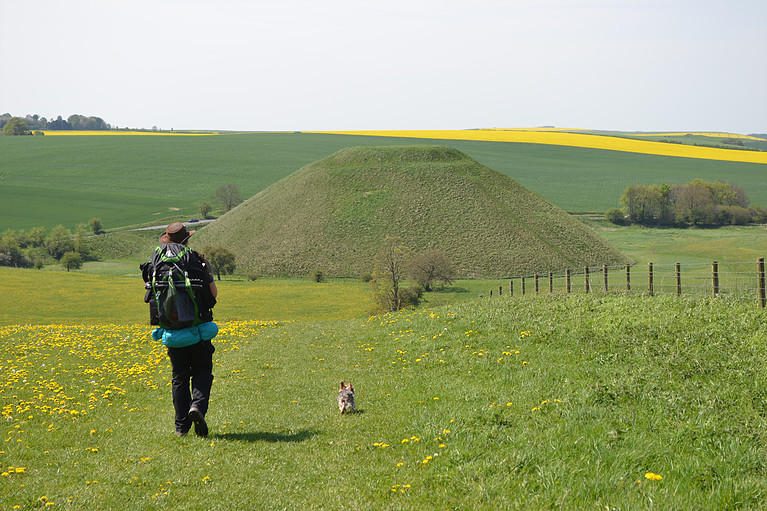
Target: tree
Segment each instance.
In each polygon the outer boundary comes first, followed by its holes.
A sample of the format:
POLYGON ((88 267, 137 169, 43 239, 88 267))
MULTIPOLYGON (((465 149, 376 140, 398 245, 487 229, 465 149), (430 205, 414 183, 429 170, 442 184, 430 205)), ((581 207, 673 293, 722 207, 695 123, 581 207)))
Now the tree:
POLYGON ((82 255, 77 252, 71 251, 63 254, 61 258, 61 263, 64 268, 68 271, 75 269, 76 270, 81 268, 83 263, 82 255))
POLYGON ((223 247, 217 247, 207 246, 203 249, 203 253, 210 264, 213 271, 216 275, 218 280, 221 280, 221 274, 229 275, 234 273, 236 266, 235 254, 223 247))
POLYGON ((375 257, 372 283, 374 299, 382 310, 395 311, 408 305, 401 288, 406 278, 409 266, 411 250, 403 244, 401 239, 397 237, 387 237, 383 245, 375 257))
POLYGON ((27 125, 21 118, 17 117, 13 117, 7 122, 3 128, 3 136, 9 136, 32 135, 27 129, 27 125))
POLYGON ((74 246, 74 251, 78 253, 82 256, 87 256, 88 249, 86 244, 86 240, 87 232, 84 224, 78 224, 73 242, 74 246))
POLYGON ((74 245, 72 241, 72 235, 70 230, 61 225, 58 225, 52 228, 45 243, 46 249, 51 256, 58 260, 62 257, 64 253, 74 250, 74 245))
POLYGON ((28 261, 20 250, 19 235, 14 231, 9 229, 4 231, 0 240, 0 266, 27 267, 29 266, 28 261))
POLYGON ((238 186, 233 183, 223 185, 216 190, 216 198, 221 202, 222 202, 227 212, 237 205, 243 202, 238 186))
POLYGON ((89 220, 89 225, 92 231, 95 235, 101 234, 103 231, 101 220, 102 219, 94 217, 89 220))
POLYGON ((413 258, 410 269, 410 277, 427 291, 431 291, 431 285, 436 281, 441 281, 442 285, 444 286, 452 282, 455 274, 452 265, 445 254, 439 250, 432 249, 421 252, 413 258))
POLYGON ((207 201, 202 203, 201 202, 199 211, 200 215, 204 218, 207 218, 210 213, 212 210, 212 205, 208 202, 207 201))

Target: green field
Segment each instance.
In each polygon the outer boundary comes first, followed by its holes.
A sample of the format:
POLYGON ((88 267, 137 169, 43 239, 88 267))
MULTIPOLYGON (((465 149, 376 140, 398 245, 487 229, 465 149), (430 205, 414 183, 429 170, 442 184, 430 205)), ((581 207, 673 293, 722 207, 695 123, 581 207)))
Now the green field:
MULTIPOLYGON (((423 144, 423 140, 396 138, 290 133, 260 133, 204 136, 140 136, 0 137, 0 231, 61 224, 71 229, 97 216, 107 229, 136 225, 166 224, 171 219, 193 217, 202 201, 212 201, 217 187, 229 183, 236 183, 245 199, 307 164, 327 156, 344 147, 364 145, 402 145, 423 144)), ((603 211, 618 205, 621 194, 628 184, 685 183, 697 178, 713 181, 721 179, 737 183, 747 190, 753 203, 767 204, 767 182, 762 177, 763 165, 666 157, 587 149, 529 144, 429 140, 430 144, 446 145, 464 152, 484 165, 504 173, 568 211, 603 211)))
MULTIPOLYGON (((151 339, 138 264, 149 257, 159 231, 113 233, 92 240, 101 260, 87 262, 81 271, 0 269, 0 423, 0 509, 353 509, 357 510, 486 509, 762 509, 767 491, 767 327, 756 301, 643 295, 641 271, 648 263, 707 267, 713 261, 748 264, 748 278, 753 280, 755 259, 767 255, 764 226, 676 229, 621 227, 585 217, 585 224, 635 262, 637 294, 625 297, 616 272, 616 293, 541 294, 488 296, 508 280, 462 280, 426 297, 424 307, 370 317, 370 288, 360 280, 256 279, 230 276, 219 282, 214 385, 207 438, 174 437, 169 364, 162 346, 151 339), (334 402, 341 379, 354 381, 359 413, 341 417, 334 402)), ((79 223, 100 215, 106 227, 167 222, 178 215, 190 216, 220 183, 237 182, 246 197, 304 165, 349 145, 390 145, 393 139, 291 134, 202 137, 0 137, 0 230, 79 223), (180 190, 172 184, 191 172, 196 181, 180 190), (104 210, 88 210, 102 200, 104 210)), ((566 209, 592 211, 614 206, 626 183, 722 178, 740 183, 758 201, 767 204, 759 166, 541 146, 444 141, 491 168, 500 170, 566 209)))
POLYGON ((169 364, 160 346, 149 339, 148 328, 137 325, 92 324, 0 327, 0 405, 5 426, 0 451, 0 508, 37 509, 48 505, 70 509, 366 509, 759 509, 767 486, 766 332, 762 312, 754 307, 714 301, 561 295, 473 300, 443 308, 411 310, 385 316, 332 321, 224 322, 216 344, 213 397, 208 417, 210 437, 177 439, 173 434, 169 364), (358 414, 340 416, 334 399, 341 379, 355 382, 358 414))

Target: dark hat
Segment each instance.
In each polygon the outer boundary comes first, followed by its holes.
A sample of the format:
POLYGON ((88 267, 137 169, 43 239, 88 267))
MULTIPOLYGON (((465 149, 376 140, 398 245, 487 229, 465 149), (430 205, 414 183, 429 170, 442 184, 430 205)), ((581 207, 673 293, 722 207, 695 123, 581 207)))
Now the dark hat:
POLYGON ((196 232, 195 230, 187 231, 186 227, 180 222, 176 222, 167 226, 166 230, 160 237, 160 243, 167 243, 171 242, 176 243, 185 244, 190 236, 196 232))

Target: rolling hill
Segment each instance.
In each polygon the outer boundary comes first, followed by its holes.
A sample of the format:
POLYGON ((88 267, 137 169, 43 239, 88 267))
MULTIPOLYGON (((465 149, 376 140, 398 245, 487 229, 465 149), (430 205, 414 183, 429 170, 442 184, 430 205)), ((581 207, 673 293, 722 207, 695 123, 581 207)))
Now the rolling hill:
POLYGON ((387 236, 397 236, 416 253, 428 249, 441 249, 453 263, 459 276, 472 278, 505 276, 524 271, 545 271, 588 265, 623 263, 626 259, 581 223, 539 195, 526 189, 504 174, 484 166, 456 149, 438 146, 410 146, 355 147, 344 149, 304 167, 257 194, 200 231, 192 240, 195 247, 226 246, 236 254, 239 272, 260 275, 299 276, 318 269, 331 276, 356 276, 370 271, 375 254, 387 236))

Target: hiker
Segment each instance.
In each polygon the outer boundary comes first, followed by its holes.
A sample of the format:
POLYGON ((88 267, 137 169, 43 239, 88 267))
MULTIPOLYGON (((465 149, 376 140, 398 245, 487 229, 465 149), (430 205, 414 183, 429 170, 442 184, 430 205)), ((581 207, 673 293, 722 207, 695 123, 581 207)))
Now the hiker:
POLYGON ((218 326, 213 322, 212 309, 216 302, 217 290, 209 263, 205 258, 187 246, 188 240, 196 231, 188 231, 182 223, 176 222, 169 225, 160 237, 160 246, 156 248, 152 261, 141 265, 147 291, 144 301, 150 304, 150 323, 159 326, 152 333, 153 338, 161 340, 166 347, 172 366, 172 395, 175 412, 175 430, 177 436, 185 436, 194 424, 195 435, 207 437, 208 427, 205 418, 207 412, 213 378, 212 369, 212 356, 215 350, 211 341, 218 332, 218 326))

